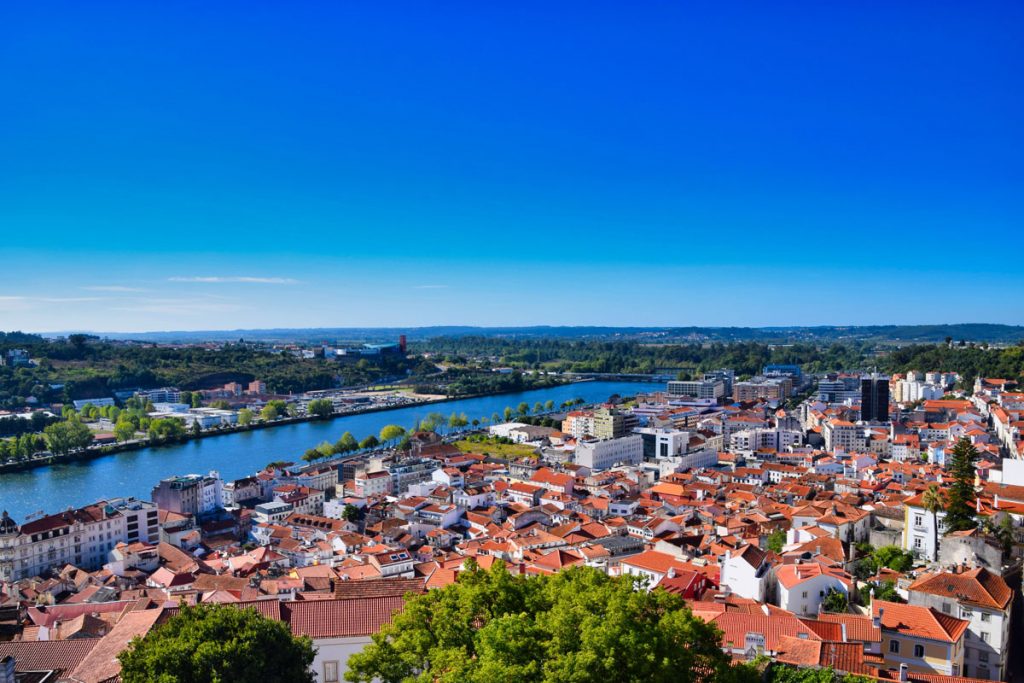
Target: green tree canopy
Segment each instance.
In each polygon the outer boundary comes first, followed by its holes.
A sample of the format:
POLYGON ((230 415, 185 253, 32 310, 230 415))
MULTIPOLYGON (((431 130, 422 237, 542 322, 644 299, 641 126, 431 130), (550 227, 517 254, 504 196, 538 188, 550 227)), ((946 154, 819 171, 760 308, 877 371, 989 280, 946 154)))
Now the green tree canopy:
POLYGON ((309 667, 314 659, 314 650, 310 639, 293 637, 287 625, 261 616, 256 610, 214 605, 202 605, 195 607, 184 606, 180 612, 142 638, 136 638, 118 657, 121 663, 121 680, 125 683, 300 683, 315 681, 309 667))
POLYGON ((68 420, 47 426, 44 431, 46 443, 50 451, 56 455, 65 455, 71 451, 87 447, 93 440, 92 432, 75 417, 68 420))
POLYGON ((821 668, 797 667, 777 663, 773 663, 768 667, 765 678, 768 683, 874 683, 875 679, 865 676, 850 674, 842 674, 828 667, 821 668))
POLYGON ((873 596, 874 600, 878 600, 901 603, 906 601, 898 594, 894 581, 884 581, 884 582, 872 584, 872 589, 868 589, 874 591, 873 596))
POLYGON ((135 435, 135 426, 129 421, 118 421, 114 428, 114 433, 115 437, 118 442, 125 442, 133 439, 135 435))
POLYGON ((381 428, 379 436, 380 442, 387 443, 391 443, 400 437, 405 434, 405 429, 399 425, 389 424, 381 428))
POLYGON ((359 449, 359 444, 350 431, 345 431, 335 445, 338 453, 346 453, 353 452, 359 449))
POLYGON ((404 611, 373 637, 373 643, 349 659, 348 680, 480 682, 649 682, 733 681, 746 676, 747 670, 734 667, 721 649, 718 630, 690 614, 680 597, 660 590, 637 590, 633 577, 611 577, 591 568, 575 568, 548 576, 527 577, 511 575, 500 561, 489 571, 482 571, 472 561, 457 583, 408 600, 404 611))
POLYGON ((307 406, 307 414, 313 417, 320 418, 326 418, 333 414, 334 410, 333 402, 328 398, 311 400, 307 406))
POLYGON ((148 435, 151 440, 158 441, 170 441, 182 439, 186 433, 184 423, 180 420, 173 418, 159 418, 151 421, 148 430, 148 435))
POLYGON ((848 608, 848 599, 846 594, 833 588, 828 591, 822 602, 823 609, 828 612, 841 613, 845 613, 848 608))
POLYGON ((953 478, 947 489, 945 522, 946 533, 974 529, 977 525, 975 507, 975 467, 974 462, 978 456, 978 451, 966 437, 959 440, 954 447, 947 468, 953 478))
POLYGON ((254 416, 253 411, 247 408, 244 408, 239 411, 238 418, 238 424, 244 426, 251 424, 253 420, 254 416))
POLYGON ((776 553, 781 553, 786 541, 786 532, 781 529, 776 529, 768 535, 767 542, 767 548, 776 553))

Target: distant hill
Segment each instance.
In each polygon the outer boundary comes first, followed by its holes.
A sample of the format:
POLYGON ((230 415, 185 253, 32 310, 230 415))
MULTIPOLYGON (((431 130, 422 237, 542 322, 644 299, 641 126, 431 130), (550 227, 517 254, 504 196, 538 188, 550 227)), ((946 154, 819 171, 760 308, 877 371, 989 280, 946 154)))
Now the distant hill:
MULTIPOLYGON (((756 341, 768 343, 867 341, 901 343, 932 343, 946 340, 1011 344, 1024 340, 1024 326, 978 323, 929 325, 734 327, 641 327, 553 326, 501 327, 444 326, 404 328, 285 328, 206 331, 158 331, 142 333, 91 333, 112 339, 161 342, 228 341, 242 339, 254 341, 312 343, 323 341, 336 342, 394 341, 402 333, 411 341, 425 341, 433 338, 468 336, 522 338, 548 338, 633 341, 656 343, 756 341)), ((49 337, 66 335, 70 332, 44 334, 49 337)))

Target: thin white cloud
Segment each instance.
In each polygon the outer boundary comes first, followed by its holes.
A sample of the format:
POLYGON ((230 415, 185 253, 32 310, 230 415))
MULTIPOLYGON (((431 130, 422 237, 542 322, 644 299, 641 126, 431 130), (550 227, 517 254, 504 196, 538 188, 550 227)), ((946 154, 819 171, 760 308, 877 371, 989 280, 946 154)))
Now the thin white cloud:
POLYGON ((6 311, 10 312, 27 310, 31 308, 26 297, 20 296, 0 296, 0 311, 6 311))
POLYGON ((290 285, 299 284, 298 280, 292 278, 274 277, 223 276, 204 276, 180 277, 167 278, 172 282, 209 283, 236 283, 290 285))
POLYGON ((147 291, 141 288, 116 285, 97 285, 95 286, 84 286, 79 288, 86 291, 107 292, 128 293, 135 292, 140 292, 147 291))
POLYGON ((109 310, 139 313, 153 313, 183 315, 196 315, 208 313, 229 313, 245 309, 242 305, 228 303, 219 303, 208 301, 192 299, 153 299, 151 300, 142 300, 137 304, 114 307, 109 310))
POLYGON ((83 303, 100 301, 104 300, 99 297, 50 297, 28 296, 0 296, 0 310, 27 310, 33 307, 34 304, 50 304, 83 303))
POLYGON ((426 284, 424 285, 418 285, 414 286, 414 289, 428 290, 435 289, 447 289, 450 285, 442 284, 426 284))

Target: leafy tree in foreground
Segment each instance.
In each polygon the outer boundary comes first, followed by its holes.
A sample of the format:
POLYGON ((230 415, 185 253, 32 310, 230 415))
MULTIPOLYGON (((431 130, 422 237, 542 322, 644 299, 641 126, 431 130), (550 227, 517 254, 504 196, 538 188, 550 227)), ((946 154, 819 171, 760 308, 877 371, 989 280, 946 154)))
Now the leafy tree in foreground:
POLYGON ((203 605, 196 607, 183 607, 181 612, 142 638, 136 638, 118 657, 121 663, 121 680, 125 683, 201 683, 217 682, 250 683, 310 683, 314 680, 309 668, 314 658, 314 649, 309 638, 294 638, 286 624, 263 617, 253 609, 203 605))
POLYGON ((782 664, 774 663, 769 666, 766 678, 767 683, 873 683, 874 679, 869 677, 850 674, 841 674, 830 668, 815 668, 793 667, 782 664))
POLYGON ((403 612, 373 637, 373 643, 349 659, 349 681, 482 682, 636 682, 747 681, 753 672, 746 667, 733 667, 728 656, 720 649, 720 634, 714 627, 693 616, 678 596, 659 590, 639 590, 633 577, 609 577, 591 568, 575 568, 549 576, 527 577, 511 575, 500 561, 488 572, 471 562, 456 584, 409 599, 403 612))
POLYGON ((946 533, 974 529, 977 525, 975 514, 975 467, 974 462, 979 452, 967 438, 961 438, 953 448, 952 455, 947 467, 952 477, 946 498, 946 533))

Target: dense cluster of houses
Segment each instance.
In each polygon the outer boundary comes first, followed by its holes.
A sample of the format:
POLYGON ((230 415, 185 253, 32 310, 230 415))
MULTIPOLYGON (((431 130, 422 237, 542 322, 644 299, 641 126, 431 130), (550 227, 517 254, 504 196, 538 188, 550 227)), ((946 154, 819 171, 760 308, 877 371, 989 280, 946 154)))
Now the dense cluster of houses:
POLYGON ((796 666, 820 666, 887 680, 949 681, 1008 679, 1011 608, 1021 580, 1019 557, 990 529, 1024 525, 1024 467, 1019 466, 1022 395, 1004 380, 980 379, 972 392, 951 392, 952 377, 937 375, 943 394, 928 399, 904 377, 887 378, 886 420, 864 419, 862 400, 838 381, 795 407, 773 398, 730 403, 699 385, 643 395, 626 404, 598 406, 566 413, 559 428, 512 424, 491 427, 498 436, 534 447, 534 455, 505 461, 445 441, 431 433, 415 433, 411 453, 386 453, 301 468, 278 464, 241 480, 223 482, 217 473, 169 478, 154 486, 152 502, 119 498, 18 524, 5 515, 0 522, 0 661, 9 656, 16 671, 54 670, 74 681, 107 681, 118 675, 113 654, 175 613, 182 602, 251 606, 315 641, 317 681, 341 681, 347 659, 402 607, 405 595, 456 583, 470 558, 485 569, 500 560, 514 573, 534 576, 585 565, 614 576, 637 576, 641 590, 666 590, 682 597, 695 614, 723 631, 723 648, 738 659, 765 656, 796 666), (922 499, 931 484, 944 484, 949 453, 958 439, 967 439, 980 451, 975 507, 980 529, 946 535, 941 511, 930 510, 922 499), (868 565, 876 548, 895 546, 909 567, 868 565), (897 392, 913 399, 888 402, 897 392))

